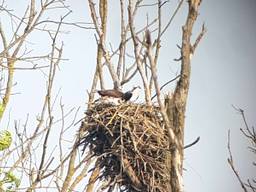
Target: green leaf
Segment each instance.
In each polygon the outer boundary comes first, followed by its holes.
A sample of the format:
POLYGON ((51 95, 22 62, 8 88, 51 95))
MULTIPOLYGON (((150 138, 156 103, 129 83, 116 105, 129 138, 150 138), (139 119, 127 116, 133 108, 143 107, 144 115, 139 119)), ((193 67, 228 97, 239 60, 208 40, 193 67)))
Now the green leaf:
POLYGON ((0 131, 0 151, 2 151, 8 148, 9 148, 10 144, 11 146, 12 141, 12 137, 11 133, 7 130, 3 130, 5 131, 0 131))
POLYGON ((4 173, 4 177, 1 177, 0 184, 0 191, 10 192, 14 192, 18 190, 15 190, 20 186, 21 180, 16 177, 12 172, 2 172, 3 175, 4 173))
POLYGON ((4 108, 2 103, 0 103, 0 117, 1 117, 4 111, 4 108))
POLYGON ((8 177, 9 183, 14 183, 17 188, 20 184, 20 179, 19 179, 11 172, 7 172, 6 175, 7 179, 8 177))

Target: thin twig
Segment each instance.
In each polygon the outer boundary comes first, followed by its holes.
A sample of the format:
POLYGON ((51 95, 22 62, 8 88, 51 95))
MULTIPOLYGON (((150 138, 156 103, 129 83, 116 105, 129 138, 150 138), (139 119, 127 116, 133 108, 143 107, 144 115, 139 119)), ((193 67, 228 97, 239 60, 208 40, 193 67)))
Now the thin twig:
POLYGON ((228 143, 227 148, 228 146, 229 155, 228 162, 232 170, 236 176, 236 177, 238 180, 244 192, 248 192, 247 188, 245 187, 244 183, 241 178, 239 174, 234 165, 233 158, 230 145, 230 130, 228 130, 228 143))
MULTIPOLYGON (((160 87, 160 91, 166 86, 170 83, 174 81, 180 77, 180 75, 179 75, 174 78, 168 81, 160 87)), ((156 97, 156 93, 155 95, 151 97, 151 101, 152 100, 156 97)))
POLYGON ((199 142, 200 138, 201 137, 197 137, 197 139, 191 143, 187 145, 184 146, 184 149, 191 147, 197 143, 199 142))

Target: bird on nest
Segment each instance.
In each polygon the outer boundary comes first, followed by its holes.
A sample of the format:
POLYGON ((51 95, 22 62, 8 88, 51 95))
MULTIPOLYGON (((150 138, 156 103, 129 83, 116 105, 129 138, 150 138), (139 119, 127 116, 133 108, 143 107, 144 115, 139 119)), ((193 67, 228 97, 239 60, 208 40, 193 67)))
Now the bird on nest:
POLYGON ((103 98, 107 98, 108 102, 110 98, 110 101, 115 103, 117 103, 115 102, 120 103, 120 101, 125 101, 125 102, 130 100, 134 94, 134 93, 136 89, 140 89, 140 86, 136 86, 134 87, 130 90, 126 92, 123 92, 117 89, 97 90, 99 91, 97 91, 99 95, 103 98))

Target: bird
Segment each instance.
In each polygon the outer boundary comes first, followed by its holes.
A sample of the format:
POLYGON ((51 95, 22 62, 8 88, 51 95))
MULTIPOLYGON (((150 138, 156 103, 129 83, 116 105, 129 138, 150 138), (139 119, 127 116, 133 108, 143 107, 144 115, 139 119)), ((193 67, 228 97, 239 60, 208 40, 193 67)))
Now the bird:
POLYGON ((135 86, 137 87, 133 87, 133 89, 129 91, 123 93, 123 92, 117 89, 111 89, 103 90, 99 90, 97 91, 100 96, 105 97, 116 98, 120 99, 124 101, 129 101, 133 95, 133 92, 138 88, 140 88, 140 86, 135 86))

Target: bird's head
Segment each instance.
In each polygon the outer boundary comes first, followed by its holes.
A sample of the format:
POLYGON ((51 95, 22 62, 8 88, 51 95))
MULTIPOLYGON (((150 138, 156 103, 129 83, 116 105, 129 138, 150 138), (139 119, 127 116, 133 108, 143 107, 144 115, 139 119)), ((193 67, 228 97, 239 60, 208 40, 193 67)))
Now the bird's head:
POLYGON ((137 91, 138 89, 142 89, 141 88, 140 86, 134 86, 131 90, 124 93, 123 98, 126 102, 127 101, 131 99, 132 97, 137 99, 139 94, 137 91))

